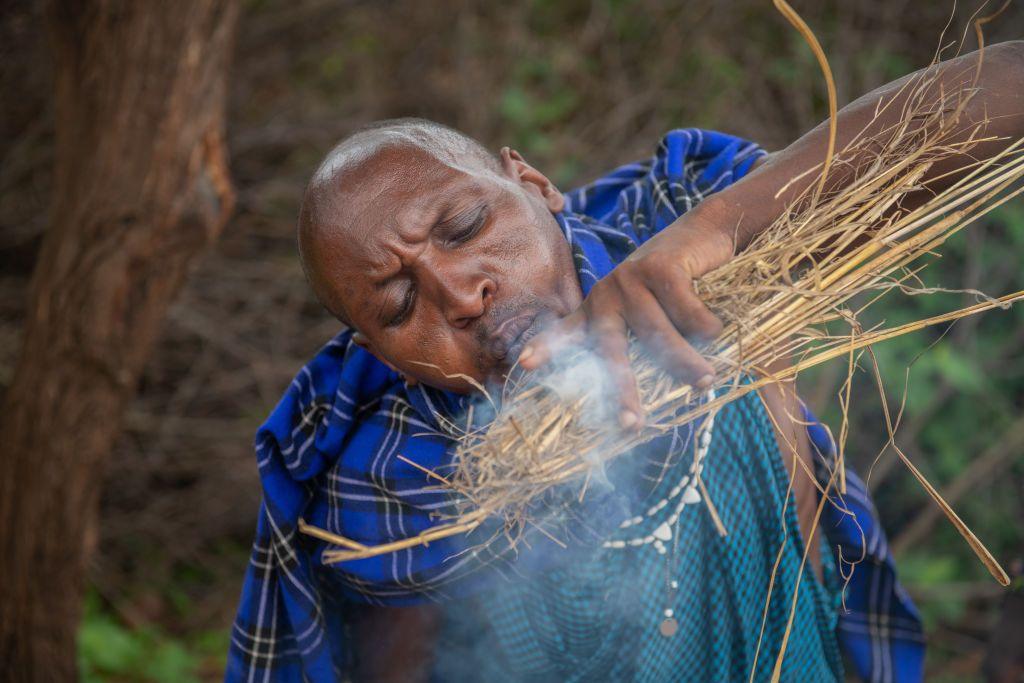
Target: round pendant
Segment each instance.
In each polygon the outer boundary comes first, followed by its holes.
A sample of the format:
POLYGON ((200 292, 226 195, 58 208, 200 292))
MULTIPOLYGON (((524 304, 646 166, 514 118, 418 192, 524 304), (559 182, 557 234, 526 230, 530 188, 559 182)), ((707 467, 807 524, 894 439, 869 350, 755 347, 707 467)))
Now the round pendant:
POLYGON ((659 630, 662 636, 667 637, 672 637, 678 632, 678 623, 674 618, 670 617, 665 619, 660 623, 659 630))

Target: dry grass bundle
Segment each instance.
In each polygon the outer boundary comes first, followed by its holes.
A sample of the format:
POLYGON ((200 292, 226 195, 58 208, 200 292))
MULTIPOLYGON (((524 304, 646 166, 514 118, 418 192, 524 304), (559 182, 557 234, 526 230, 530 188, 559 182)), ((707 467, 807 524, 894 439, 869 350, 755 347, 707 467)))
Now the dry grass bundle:
MULTIPOLYGON (((456 496, 458 512, 452 520, 421 535, 372 548, 304 525, 302 529, 346 548, 325 552, 324 561, 338 562, 381 554, 470 531, 489 518, 499 518, 512 541, 532 523, 536 504, 556 487, 573 486, 582 498, 593 475, 607 462, 672 429, 689 423, 766 384, 791 377, 801 370, 846 355, 852 371, 854 353, 879 341, 1024 299, 1024 291, 995 300, 982 296, 975 306, 895 328, 863 329, 857 320, 862 311, 887 292, 928 293, 917 276, 919 260, 982 215, 1024 191, 1024 140, 1015 141, 996 157, 968 163, 958 180, 936 193, 922 187, 922 179, 938 161, 954 156, 968 158, 972 148, 986 139, 984 124, 965 123, 964 110, 974 91, 942 92, 934 74, 909 80, 899 94, 878 105, 876 119, 889 107, 902 106, 896 125, 858 136, 833 155, 834 118, 829 154, 822 166, 806 171, 819 176, 776 222, 734 259, 696 282, 698 294, 726 324, 725 332, 704 352, 715 368, 715 400, 700 402, 703 392, 675 382, 634 344, 632 360, 647 420, 640 433, 621 432, 615 420, 594 419, 602 414, 603 391, 590 385, 592 356, 582 349, 559 361, 555 370, 509 382, 492 423, 461 433, 453 473, 427 473, 456 496), (828 188, 830 166, 853 178, 838 192, 828 188), (781 359, 794 359, 782 376, 765 370, 781 359), (913 193, 928 197, 912 207, 903 200, 913 193), (851 299, 868 293, 869 302, 854 308, 851 299)), ((1001 568, 897 447, 897 451, 1000 582, 1008 581, 1001 568)), ((841 449, 836 476, 840 490, 843 483, 841 449)))

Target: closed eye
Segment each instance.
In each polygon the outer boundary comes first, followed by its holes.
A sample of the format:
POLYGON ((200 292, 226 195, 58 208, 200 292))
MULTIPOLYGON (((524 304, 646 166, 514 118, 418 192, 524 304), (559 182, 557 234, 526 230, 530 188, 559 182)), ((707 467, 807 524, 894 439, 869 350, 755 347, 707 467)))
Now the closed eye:
POLYGON ((385 324, 389 327, 395 327, 399 326, 408 319, 409 315, 412 311, 415 301, 415 288, 411 286, 407 288, 400 307, 396 313, 389 318, 385 324))
POLYGON ((455 229, 453 233, 446 240, 447 246, 457 246, 466 242, 479 233, 486 223, 489 213, 485 206, 481 206, 471 218, 460 227, 455 229))

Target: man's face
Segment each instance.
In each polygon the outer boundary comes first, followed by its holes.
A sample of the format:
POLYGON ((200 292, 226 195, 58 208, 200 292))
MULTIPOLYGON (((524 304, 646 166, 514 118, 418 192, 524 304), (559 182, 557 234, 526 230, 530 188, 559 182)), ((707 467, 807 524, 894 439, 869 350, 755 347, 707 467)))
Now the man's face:
POLYGON ((366 161, 336 175, 310 196, 311 210, 323 227, 307 260, 316 289, 331 310, 343 312, 358 332, 357 341, 411 380, 463 393, 472 387, 459 374, 484 384, 501 380, 525 343, 543 323, 571 312, 582 300, 570 250, 551 212, 561 210, 562 197, 546 178, 513 153, 503 149, 500 170, 492 170, 480 161, 448 163, 414 146, 386 147, 366 161))

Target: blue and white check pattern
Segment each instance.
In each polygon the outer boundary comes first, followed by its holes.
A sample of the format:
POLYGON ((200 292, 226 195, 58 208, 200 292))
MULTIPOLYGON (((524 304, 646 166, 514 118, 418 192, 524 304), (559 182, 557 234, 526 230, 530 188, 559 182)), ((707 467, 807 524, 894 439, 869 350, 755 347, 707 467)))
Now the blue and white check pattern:
MULTIPOLYGON (((381 556, 324 567, 319 557, 326 544, 298 533, 298 519, 371 546, 416 534, 435 525, 450 501, 425 479, 422 471, 398 458, 399 454, 430 470, 441 471, 451 463, 452 443, 437 416, 453 419, 465 413, 466 398, 424 386, 408 387, 394 372, 352 342, 349 330, 332 339, 299 373, 256 436, 256 452, 263 493, 254 546, 233 631, 226 677, 228 681, 341 681, 350 662, 344 616, 346 601, 399 606, 472 594, 500 551, 464 554, 466 539, 452 538, 381 556)), ((651 159, 621 167, 589 185, 568 193, 566 209, 556 217, 570 245, 584 294, 637 247, 706 197, 742 178, 764 152, 754 144, 722 133, 682 128, 666 134, 651 159)), ((918 613, 896 580, 892 560, 871 502, 859 481, 850 475, 844 505, 856 518, 829 505, 822 526, 830 545, 846 560, 859 560, 846 588, 846 611, 839 616, 840 641, 859 674, 870 681, 913 681, 921 679, 924 646, 918 613)), ((810 431, 823 453, 831 447, 823 428, 810 431)), ((848 574, 852 565, 840 560, 840 569, 848 574)))

